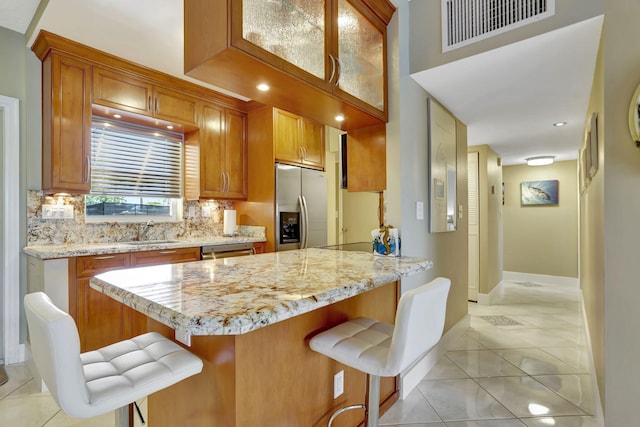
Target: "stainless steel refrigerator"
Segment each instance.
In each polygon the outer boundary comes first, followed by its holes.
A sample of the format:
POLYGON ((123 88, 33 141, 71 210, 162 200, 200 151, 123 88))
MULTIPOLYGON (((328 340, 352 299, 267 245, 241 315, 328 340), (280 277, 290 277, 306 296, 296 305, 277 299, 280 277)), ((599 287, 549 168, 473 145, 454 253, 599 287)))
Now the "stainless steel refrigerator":
POLYGON ((309 169, 276 163, 276 222, 275 226, 276 236, 276 251, 289 250, 327 245, 327 182, 323 171, 309 169))

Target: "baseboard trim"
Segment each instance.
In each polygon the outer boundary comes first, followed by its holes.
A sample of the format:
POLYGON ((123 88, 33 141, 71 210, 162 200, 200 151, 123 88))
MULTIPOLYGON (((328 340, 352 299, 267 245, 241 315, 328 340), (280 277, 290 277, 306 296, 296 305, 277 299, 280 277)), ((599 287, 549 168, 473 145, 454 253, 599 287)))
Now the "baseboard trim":
POLYGON ((480 305, 493 305, 497 301, 501 300, 504 296, 504 292, 503 281, 502 281, 492 289, 490 293, 486 294, 478 293, 478 299, 477 303, 480 305))
POLYGON ((578 289, 580 288, 579 279, 571 277, 546 275, 526 273, 505 271, 503 273, 503 280, 539 283, 547 285, 568 287, 578 289))
POLYGON ((581 301, 583 320, 585 324, 586 345, 588 350, 588 357, 589 371, 593 373, 592 378, 592 397, 595 403, 595 415, 594 413, 596 427, 605 427, 604 413, 602 403, 601 396, 600 396, 595 368, 595 364, 593 356, 593 349, 588 324, 589 324, 585 306, 584 305, 584 300, 581 301))
POLYGON ((458 337, 463 335, 470 325, 470 316, 467 314, 448 331, 443 336, 436 346, 435 346, 419 361, 414 365, 400 377, 400 399, 404 400, 438 361, 448 350, 452 342, 458 337))

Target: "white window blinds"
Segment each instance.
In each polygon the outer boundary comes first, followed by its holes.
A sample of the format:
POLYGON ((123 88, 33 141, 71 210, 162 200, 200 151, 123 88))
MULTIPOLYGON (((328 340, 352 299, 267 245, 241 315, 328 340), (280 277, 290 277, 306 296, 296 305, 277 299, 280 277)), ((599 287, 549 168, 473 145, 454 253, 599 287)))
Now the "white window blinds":
POLYGON ((178 198, 182 196, 182 135, 131 125, 111 122, 99 117, 94 117, 91 129, 91 194, 178 198))

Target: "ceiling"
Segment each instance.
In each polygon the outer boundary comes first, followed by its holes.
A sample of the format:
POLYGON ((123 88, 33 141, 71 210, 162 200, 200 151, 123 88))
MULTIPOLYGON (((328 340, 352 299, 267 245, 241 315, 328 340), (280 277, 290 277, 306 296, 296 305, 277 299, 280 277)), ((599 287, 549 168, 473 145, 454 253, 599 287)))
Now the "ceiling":
MULTIPOLYGON (((559 160, 575 159, 582 140, 603 17, 599 17, 458 61, 414 74, 414 79, 468 126, 469 145, 489 144, 502 158, 503 165, 520 164, 528 157, 553 154, 559 160), (553 122, 567 121, 567 126, 554 127, 553 122)), ((101 50, 242 99, 247 100, 230 92, 186 77, 183 72, 183 0, 56 0, 49 2, 36 27, 35 35, 42 28, 101 50)), ((25 32, 40 0, 0 0, 0 25, 21 33, 25 32)))
POLYGON ((528 157, 552 155, 558 160, 576 159, 578 150, 582 143, 603 18, 601 16, 461 60, 413 74, 413 78, 457 117, 468 126, 469 145, 489 145, 501 156, 503 165, 523 164, 528 157), (553 127, 556 122, 568 122, 564 127, 553 127))

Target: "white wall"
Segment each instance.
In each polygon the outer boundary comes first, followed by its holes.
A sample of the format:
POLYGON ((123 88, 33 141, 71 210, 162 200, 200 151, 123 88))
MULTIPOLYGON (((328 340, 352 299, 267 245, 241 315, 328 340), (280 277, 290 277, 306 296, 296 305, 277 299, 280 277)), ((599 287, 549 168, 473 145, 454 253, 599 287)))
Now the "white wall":
MULTIPOLYGON (((388 223, 400 228, 403 255, 428 258, 434 261, 434 269, 402 280, 403 291, 416 287, 438 276, 448 277, 453 281, 449 296, 446 325, 447 330, 467 314, 468 250, 468 229, 466 221, 459 221, 457 231, 431 234, 428 227, 428 215, 422 220, 416 219, 416 201, 422 201, 427 207, 428 195, 427 110, 426 101, 429 94, 409 76, 410 35, 409 27, 410 15, 410 1, 398 0, 396 4, 398 8, 388 28, 389 90, 389 122, 387 126, 387 190, 385 194, 387 209, 386 218, 388 223)), ((456 120, 457 139, 458 175, 457 202, 463 206, 463 212, 467 212, 467 165, 466 126, 456 120)))
POLYGON ((640 381, 640 364, 636 362, 640 353, 640 316, 638 305, 640 299, 640 263, 638 257, 640 237, 640 152, 636 147, 629 133, 627 121, 631 96, 640 81, 640 2, 636 0, 604 0, 605 8, 604 52, 604 135, 605 143, 604 164, 604 216, 605 292, 604 296, 605 340, 605 419, 607 427, 638 425, 638 385, 640 381))

